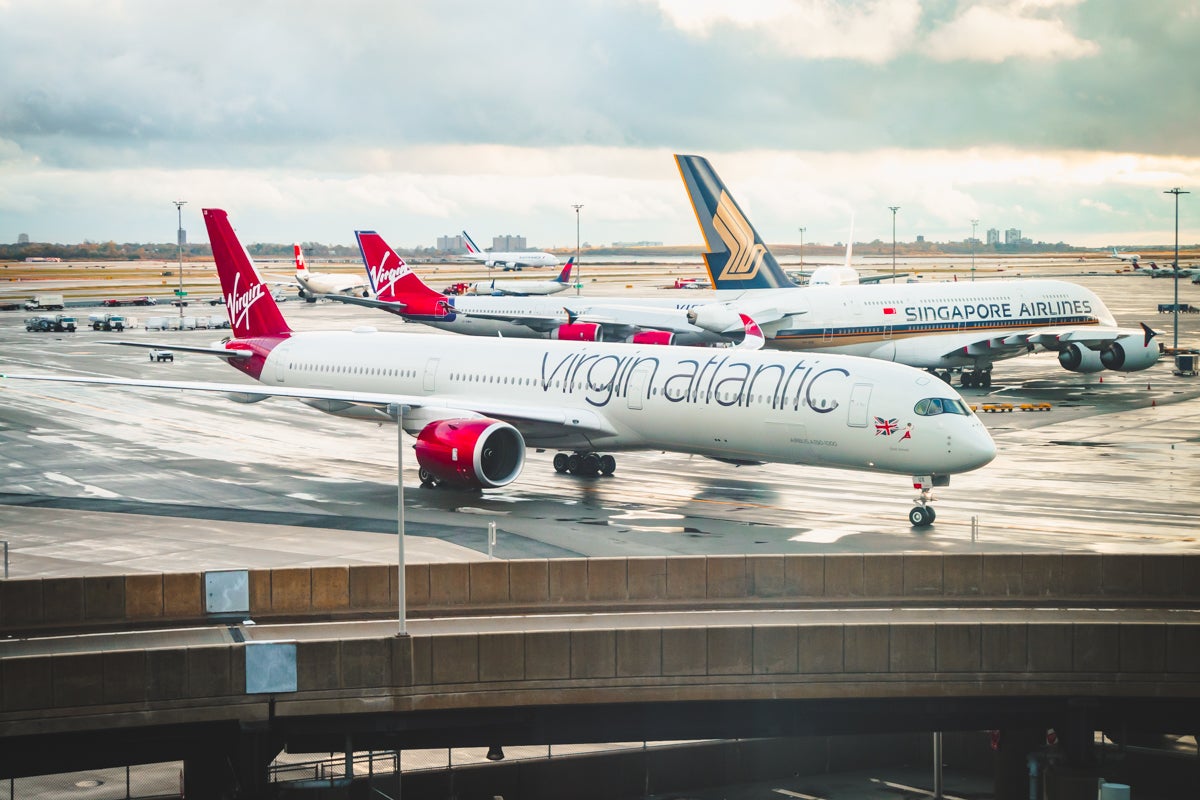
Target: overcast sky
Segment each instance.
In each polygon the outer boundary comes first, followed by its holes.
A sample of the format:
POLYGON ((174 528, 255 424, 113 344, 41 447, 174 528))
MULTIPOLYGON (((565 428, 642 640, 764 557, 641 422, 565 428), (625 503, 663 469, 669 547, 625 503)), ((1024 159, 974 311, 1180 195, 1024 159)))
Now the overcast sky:
MULTIPOLYGON (((0 0, 0 243, 26 233, 35 241, 174 241, 176 198, 188 201, 183 217, 191 242, 205 239, 200 208, 225 207, 244 241, 352 244, 354 229, 376 229, 397 247, 427 246, 464 228, 485 244, 496 234, 522 234, 536 247, 574 246, 577 202, 584 242, 649 240, 700 245, 700 235, 671 155, 678 152, 706 155, 768 242, 823 242, 844 241, 854 214, 856 241, 890 240, 894 204, 898 239, 960 240, 991 228, 1019 228, 1031 239, 1091 246, 1169 244, 1174 238, 1173 186, 1200 191, 1200 6, 1193 0, 564 0, 377 2, 86 0, 0 0)), ((1180 241, 1200 243, 1200 194, 1180 198, 1180 241)))

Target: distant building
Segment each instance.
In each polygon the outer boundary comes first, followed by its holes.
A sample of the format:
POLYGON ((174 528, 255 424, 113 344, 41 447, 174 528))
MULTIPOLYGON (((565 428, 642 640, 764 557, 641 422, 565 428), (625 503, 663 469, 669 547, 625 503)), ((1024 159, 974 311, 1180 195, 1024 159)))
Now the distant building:
POLYGON ((995 228, 989 228, 986 235, 987 244, 990 246, 999 244, 1000 236, 1000 231, 995 228))
POLYGON ((461 234, 450 236, 438 236, 436 249, 440 251, 454 253, 465 253, 467 249, 465 242, 461 234))
POLYGON ((917 244, 921 244, 925 243, 925 239, 924 235, 917 235, 915 240, 917 244))
POLYGON ((527 250, 526 240, 524 236, 503 235, 493 237, 491 250, 498 252, 517 252, 527 250))
POLYGON ((1005 245, 1016 245, 1021 243, 1022 236, 1021 235, 1021 230, 1013 228, 1005 230, 1005 245))
POLYGON ((178 237, 177 241, 179 246, 187 246, 187 238, 186 229, 179 228, 178 231, 178 237))
POLYGON ((18 233, 17 244, 22 245, 29 244, 30 240, 28 233, 18 233))
POLYGON ((664 242, 658 241, 631 241, 629 242, 613 242, 611 247, 651 247, 662 246, 664 242))

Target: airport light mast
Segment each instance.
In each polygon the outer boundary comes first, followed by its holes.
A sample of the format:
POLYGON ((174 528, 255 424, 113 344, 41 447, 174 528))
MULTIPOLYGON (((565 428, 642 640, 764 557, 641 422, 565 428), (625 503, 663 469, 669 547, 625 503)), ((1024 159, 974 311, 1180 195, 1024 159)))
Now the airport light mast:
POLYGON ((1179 195, 1191 193, 1189 191, 1181 190, 1178 186, 1170 190, 1166 190, 1162 193, 1173 194, 1175 197, 1175 233, 1173 266, 1174 288, 1173 327, 1173 352, 1178 356, 1178 325, 1179 303, 1179 249, 1178 238, 1179 216, 1178 209, 1179 195))
POLYGON ((577 296, 579 296, 582 283, 580 265, 580 211, 584 204, 572 204, 576 214, 577 228, 577 236, 575 262, 575 285, 577 296))
POLYGON ((184 233, 182 226, 181 209, 188 201, 177 200, 173 202, 177 209, 178 224, 177 229, 178 269, 178 289, 176 293, 181 323, 180 330, 182 330, 182 319, 184 315, 182 257, 182 248, 184 233))
POLYGON ((800 235, 800 270, 803 271, 804 265, 803 255, 804 239, 804 235, 806 228, 802 226, 798 228, 800 235))
POLYGON ((977 219, 971 219, 972 228, 971 245, 971 279, 973 283, 975 279, 975 252, 976 230, 979 220, 977 219))
POLYGON ((900 207, 898 206, 892 206, 888 208, 891 210, 893 216, 892 247, 892 283, 895 284, 896 280, 896 214, 900 207))

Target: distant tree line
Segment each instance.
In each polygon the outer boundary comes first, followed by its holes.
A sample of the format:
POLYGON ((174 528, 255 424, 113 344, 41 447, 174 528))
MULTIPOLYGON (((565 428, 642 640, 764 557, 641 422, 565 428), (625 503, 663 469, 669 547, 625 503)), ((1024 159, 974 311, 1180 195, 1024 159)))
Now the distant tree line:
MULTIPOLYGON (((108 260, 175 260, 178 256, 178 246, 173 243, 118 243, 110 241, 105 243, 60 244, 48 243, 0 244, 0 260, 22 261, 30 257, 40 258, 57 257, 65 261, 108 260)), ((307 258, 358 259, 360 255, 358 246, 329 245, 313 242, 302 242, 307 258)), ((293 244, 259 244, 247 244, 247 251, 255 258, 292 258, 293 244)), ((199 260, 210 259, 212 255, 210 244, 184 244, 183 255, 185 260, 199 260)), ((402 256, 432 255, 439 252, 432 248, 398 249, 402 256)))

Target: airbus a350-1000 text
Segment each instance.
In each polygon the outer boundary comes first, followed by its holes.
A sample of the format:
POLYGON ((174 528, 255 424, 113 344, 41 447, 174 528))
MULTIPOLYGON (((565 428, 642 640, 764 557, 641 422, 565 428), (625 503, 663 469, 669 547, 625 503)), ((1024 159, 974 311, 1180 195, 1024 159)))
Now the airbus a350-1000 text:
POLYGON ((406 431, 417 437, 414 447, 422 481, 485 488, 501 487, 516 479, 524 466, 527 446, 560 449, 553 462, 558 471, 582 474, 613 473, 613 451, 650 449, 695 454, 737 464, 785 463, 911 475, 922 492, 908 518, 914 526, 928 525, 933 519, 930 488, 947 483, 949 474, 976 469, 991 461, 996 451, 987 430, 953 389, 919 370, 896 364, 835 355, 501 339, 474 339, 357 329, 350 332, 292 332, 222 211, 208 208, 204 213, 234 338, 208 347, 171 346, 173 350, 209 353, 223 358, 258 384, 34 376, 11 377, 223 392, 249 402, 273 396, 295 398, 331 414, 379 422, 401 415, 406 431))

